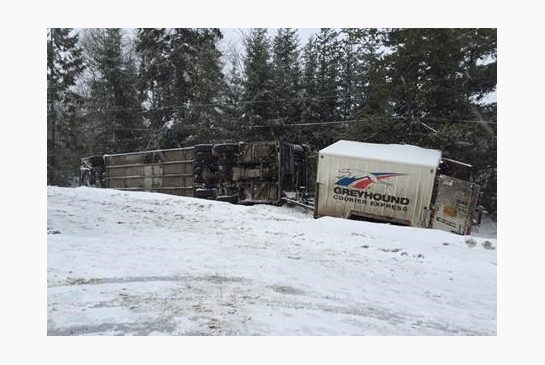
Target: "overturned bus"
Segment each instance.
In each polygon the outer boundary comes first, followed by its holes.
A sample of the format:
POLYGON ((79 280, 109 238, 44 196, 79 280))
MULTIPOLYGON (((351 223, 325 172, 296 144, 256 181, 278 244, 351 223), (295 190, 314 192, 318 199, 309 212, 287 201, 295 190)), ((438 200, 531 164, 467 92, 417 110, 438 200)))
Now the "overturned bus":
POLYGON ((176 195, 210 199, 242 204, 264 203, 280 205, 286 193, 304 191, 308 185, 308 173, 307 164, 308 146, 277 142, 261 142, 214 144, 202 144, 190 147, 105 155, 82 158, 80 170, 80 185, 110 188, 121 190, 158 192, 176 195))
POLYGON ((278 142, 248 142, 221 144, 203 144, 190 147, 94 156, 81 159, 80 185, 135 191, 147 191, 223 201, 239 204, 298 204, 313 210, 315 218, 326 216, 390 223, 425 228, 434 228, 461 234, 470 234, 476 210, 480 187, 471 181, 471 165, 444 158, 439 151, 409 145, 375 144, 341 140, 319 151, 317 156, 313 155, 307 146, 278 142))

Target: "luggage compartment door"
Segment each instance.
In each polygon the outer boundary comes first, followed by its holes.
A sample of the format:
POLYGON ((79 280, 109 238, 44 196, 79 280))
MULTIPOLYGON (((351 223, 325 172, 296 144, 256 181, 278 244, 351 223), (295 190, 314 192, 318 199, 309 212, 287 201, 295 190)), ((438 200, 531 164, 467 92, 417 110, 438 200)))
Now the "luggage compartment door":
POLYGON ((432 221, 432 228, 439 229, 463 235, 467 235, 471 233, 472 222, 479 195, 480 188, 477 184, 444 175, 440 175, 438 179, 437 192, 434 207, 434 213, 432 221))

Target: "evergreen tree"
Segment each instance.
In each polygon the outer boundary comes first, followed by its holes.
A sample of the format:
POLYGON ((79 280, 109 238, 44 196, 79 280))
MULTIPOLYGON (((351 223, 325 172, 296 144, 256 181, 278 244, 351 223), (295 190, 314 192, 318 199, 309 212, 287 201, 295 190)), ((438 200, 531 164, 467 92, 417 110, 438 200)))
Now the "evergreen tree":
POLYGON ((146 123, 152 132, 148 144, 158 148, 165 148, 185 146, 212 141, 218 137, 223 112, 219 106, 225 86, 221 69, 220 53, 216 45, 223 36, 218 29, 200 29, 179 28, 175 29, 139 29, 137 35, 137 51, 139 55, 142 100, 146 109, 146 123))
POLYGON ((340 52, 341 65, 339 82, 341 102, 340 114, 343 120, 357 118, 364 118, 373 115, 384 115, 386 111, 385 79, 384 69, 381 64, 381 54, 377 32, 373 29, 349 28, 341 29, 340 52))
POLYGON ((394 107, 393 112, 395 116, 403 117, 405 126, 403 132, 407 143, 432 143, 426 140, 430 131, 419 122, 424 120, 435 129, 439 128, 439 124, 433 122, 438 119, 455 121, 476 117, 475 112, 478 107, 472 100, 493 90, 496 82, 495 69, 495 61, 483 67, 477 64, 478 60, 488 57, 495 57, 495 44, 488 30, 448 29, 394 29, 386 31, 385 46, 393 51, 384 60, 389 71, 390 85, 390 99, 394 107))
POLYGON ((84 47, 93 76, 90 82, 90 99, 87 103, 92 111, 94 121, 97 126, 96 130, 97 148, 97 153, 129 152, 137 150, 142 143, 141 138, 141 131, 143 127, 141 109, 138 94, 137 74, 134 59, 123 42, 123 34, 121 29, 113 28, 93 29, 86 32, 84 47))
POLYGON ((269 139, 273 140, 278 138, 282 132, 282 128, 278 129, 274 126, 278 124, 278 119, 275 119, 274 107, 271 102, 274 98, 273 81, 273 73, 271 65, 270 45, 270 41, 267 35, 267 30, 263 28, 256 28, 251 30, 250 34, 245 38, 244 43, 246 51, 246 55, 244 61, 244 76, 243 83, 244 109, 243 119, 246 129, 245 133, 246 137, 250 139, 265 140, 269 139), (253 127, 265 127, 263 128, 251 128, 253 127))
POLYGON ((384 60, 383 34, 375 29, 364 29, 365 33, 362 40, 364 42, 362 49, 364 53, 363 58, 363 78, 361 81, 361 90, 362 100, 354 117, 367 116, 371 118, 382 118, 393 113, 389 99, 388 71, 388 67, 384 60))
MULTIPOLYGON (((490 162, 496 160, 496 136, 495 125, 487 123, 482 116, 486 114, 489 121, 495 119, 495 109, 488 109, 479 103, 479 99, 494 89, 496 84, 496 31, 488 29, 394 29, 386 31, 385 44, 392 52, 383 60, 389 72, 390 103, 393 107, 393 115, 401 118, 401 128, 393 129, 400 141, 442 150, 445 157, 461 160, 473 164, 474 176, 479 176, 480 183, 487 186, 487 202, 495 202, 495 185, 489 182, 494 179, 495 167, 491 171, 490 162)), ((488 209, 496 209, 490 203, 488 209)))
POLYGON ((190 98, 191 102, 190 106, 191 110, 188 114, 187 123, 192 126, 192 143, 213 143, 221 137, 221 132, 223 125, 224 111, 222 107, 221 101, 225 88, 225 81, 223 77, 221 59, 222 54, 217 47, 217 43, 221 40, 222 35, 219 29, 213 28, 209 29, 199 29, 195 47, 197 49, 195 66, 190 76, 193 81, 190 98))
POLYGON ((78 154, 81 141, 78 137, 77 131, 79 127, 76 112, 80 108, 81 99, 78 94, 72 91, 78 77, 84 68, 80 49, 77 44, 79 39, 77 35, 71 28, 53 28, 48 30, 47 51, 47 145, 48 152, 47 165, 47 184, 64 185, 70 184, 70 178, 76 175, 77 163, 74 158, 78 154))
POLYGON ((173 74, 173 68, 170 59, 170 32, 163 28, 139 28, 137 32, 136 40, 135 40, 139 66, 139 81, 138 85, 140 98, 140 102, 143 106, 144 126, 150 130, 146 135, 145 147, 148 149, 157 149, 161 148, 164 134, 168 128, 172 126, 173 103, 171 78, 173 74))
POLYGON ((497 46, 497 33, 496 29, 461 29, 457 31, 462 42, 462 46, 463 62, 466 74, 466 102, 478 102, 489 93, 495 91, 497 80, 497 62, 496 58, 497 46))
POLYGON ((322 28, 317 35, 316 42, 316 48, 318 56, 317 69, 317 93, 320 100, 319 122, 330 122, 340 119, 339 102, 339 84, 340 62, 339 42, 337 38, 338 32, 329 28, 322 28))
POLYGON ((495 210, 496 137, 495 124, 485 122, 495 120, 495 107, 482 105, 479 101, 496 87, 496 31, 489 29, 389 29, 383 30, 343 29, 344 35, 341 39, 343 59, 340 85, 341 91, 343 116, 360 120, 343 133, 343 138, 380 143, 408 143, 442 150, 445 157, 472 163, 476 181, 483 186, 483 200, 489 209, 495 210))
MULTIPOLYGON (((303 50, 303 70, 302 83, 303 89, 302 93, 303 97, 302 120, 306 123, 324 123, 338 121, 340 117, 339 108, 339 80, 340 62, 339 44, 336 31, 328 28, 322 28, 315 38, 310 38, 303 50)), ((341 129, 337 124, 321 125, 305 127, 304 131, 307 142, 313 149, 320 149, 337 140, 341 129)))
POLYGON ((191 104, 192 93, 195 85, 196 63, 198 56, 198 47, 196 47, 199 37, 198 32, 190 28, 176 28, 171 30, 170 42, 168 58, 171 65, 170 83, 171 87, 171 92, 168 96, 167 104, 170 110, 170 119, 162 139, 161 145, 166 148, 179 147, 183 147, 191 145, 194 139, 194 131, 189 121, 189 113, 192 111, 191 104))
MULTIPOLYGON (((275 118, 279 120, 280 125, 290 124, 301 121, 301 72, 299 64, 299 60, 300 56, 298 46, 299 42, 296 29, 284 28, 286 29, 278 29, 273 41, 272 65, 273 79, 273 91, 275 118)), ((301 143, 303 140, 299 130, 288 131, 284 129, 281 137, 289 141, 301 143)))
POLYGON ((318 121, 319 117, 319 108, 320 104, 317 98, 318 94, 317 69, 318 65, 318 57, 316 47, 316 41, 314 37, 310 37, 303 49, 303 64, 302 85, 303 105, 301 119, 304 123, 312 123, 318 121))
POLYGON ((385 39, 385 47, 392 51, 383 59, 388 70, 389 88, 390 92, 389 99, 393 104, 392 116, 397 118, 392 129, 392 136, 400 142, 415 144, 422 143, 418 138, 427 135, 429 131, 421 126, 417 121, 422 117, 423 107, 421 89, 425 75, 425 70, 426 42, 421 37, 420 29, 394 29, 387 31, 385 39))
POLYGON ((223 123, 221 125, 221 134, 223 142, 236 142, 241 140, 241 136, 239 133, 240 124, 242 120, 243 110, 244 105, 241 103, 243 100, 243 85, 242 72, 243 70, 240 55, 236 53, 231 56, 230 65, 226 77, 226 86, 223 98, 224 105, 223 109, 225 114, 224 115, 223 123))
POLYGON ((382 42, 382 34, 375 29, 356 29, 351 28, 341 30, 345 35, 343 42, 343 55, 341 79, 342 110, 345 119, 356 120, 357 122, 349 125, 342 137, 358 141, 381 143, 397 143, 399 136, 391 131, 396 125, 392 123, 388 116, 392 115, 389 106, 389 94, 387 80, 387 68, 383 59, 384 48, 382 42))
POLYGON ((361 30, 351 28, 342 30, 340 34, 342 37, 340 41, 340 82, 339 80, 340 91, 341 107, 339 112, 341 119, 345 120, 352 119, 354 111, 361 102, 361 81, 364 77, 362 67, 362 62, 363 52, 359 43, 361 36, 361 30))

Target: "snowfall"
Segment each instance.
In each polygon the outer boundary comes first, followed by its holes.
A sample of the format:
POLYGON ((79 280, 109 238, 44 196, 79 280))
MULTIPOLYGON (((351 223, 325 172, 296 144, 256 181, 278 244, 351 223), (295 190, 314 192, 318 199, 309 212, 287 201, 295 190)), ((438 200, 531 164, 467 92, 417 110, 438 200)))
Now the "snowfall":
POLYGON ((298 207, 260 205, 248 206, 154 193, 117 191, 108 189, 48 187, 47 246, 47 279, 48 335, 432 335, 496 335, 497 317, 497 267, 495 230, 492 225, 477 227, 473 236, 461 236, 442 231, 324 217, 314 220, 312 213, 298 207))

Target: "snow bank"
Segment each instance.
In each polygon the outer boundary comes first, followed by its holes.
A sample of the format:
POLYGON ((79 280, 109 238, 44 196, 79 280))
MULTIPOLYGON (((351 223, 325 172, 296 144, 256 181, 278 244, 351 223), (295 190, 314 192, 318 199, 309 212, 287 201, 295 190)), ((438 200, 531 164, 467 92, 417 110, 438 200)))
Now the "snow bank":
POLYGON ((105 189, 48 187, 48 335, 427 335, 496 335, 496 239, 460 236, 440 231, 345 220, 327 217, 316 220, 310 215, 292 208, 260 205, 246 206, 153 193, 138 192, 132 193, 105 189))

